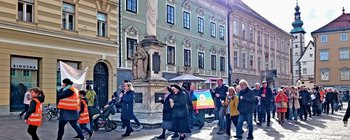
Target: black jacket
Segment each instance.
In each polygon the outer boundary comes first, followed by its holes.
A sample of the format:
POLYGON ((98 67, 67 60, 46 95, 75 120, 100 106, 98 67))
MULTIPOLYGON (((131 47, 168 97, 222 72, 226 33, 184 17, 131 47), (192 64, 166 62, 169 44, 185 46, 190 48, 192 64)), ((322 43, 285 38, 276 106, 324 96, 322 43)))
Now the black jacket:
POLYGON ((257 96, 261 97, 261 105, 268 106, 270 106, 271 102, 272 104, 273 96, 271 88, 267 87, 266 86, 266 91, 265 95, 266 93, 265 97, 260 96, 263 94, 264 88, 265 87, 261 87, 259 91, 259 95, 257 96))
POLYGON ((190 92, 185 92, 187 97, 187 103, 188 109, 189 111, 193 110, 193 106, 192 99, 193 91, 188 91, 190 92))
POLYGON ((215 102, 215 106, 216 108, 220 108, 222 106, 221 101, 224 101, 227 95, 228 89, 228 85, 227 87, 224 83, 221 87, 217 87, 213 90, 215 91, 211 93, 213 98, 215 102), (221 96, 217 97, 215 96, 215 94, 219 94, 221 96))
POLYGON ((304 106, 310 104, 311 104, 312 100, 311 101, 311 96, 308 91, 304 89, 305 90, 299 91, 299 96, 301 97, 300 102, 301 107, 303 105, 304 106))
POLYGON ((168 95, 166 99, 164 101, 163 99, 159 101, 163 104, 163 115, 162 113, 163 117, 162 120, 165 121, 172 121, 173 115, 173 109, 171 108, 169 99, 173 99, 174 95, 173 94, 169 94, 171 95, 168 95))
POLYGON ((327 101, 325 102, 332 103, 336 100, 336 94, 335 94, 332 92, 327 92, 325 100, 327 101))
POLYGON ((80 109, 79 114, 83 113, 84 111, 84 105, 82 101, 83 99, 87 104, 87 99, 86 98, 82 98, 81 100, 80 98, 80 109))
POLYGON ((174 100, 173 115, 173 119, 178 118, 187 118, 188 114, 189 114, 187 104, 187 99, 186 94, 182 91, 178 91, 180 92, 174 95, 174 99, 172 100, 174 100))
POLYGON ((133 109, 134 97, 135 95, 134 91, 130 91, 130 90, 128 91, 122 96, 121 101, 120 100, 122 106, 121 111, 121 119, 124 120, 132 120, 133 118, 133 109))
POLYGON ((240 114, 249 114, 254 112, 255 106, 254 101, 255 103, 255 96, 252 90, 247 87, 245 90, 241 90, 239 93, 239 98, 238 96, 239 101, 238 106, 238 110, 240 114), (239 99, 241 98, 242 95, 243 97, 243 99, 239 99))
MULTIPOLYGON (((35 99, 32 99, 30 103, 29 108, 25 114, 24 119, 27 120, 31 114, 35 112, 35 110, 37 103, 33 100, 35 99)), ((38 96, 33 98, 36 98, 42 103, 44 102, 45 96, 38 96)))

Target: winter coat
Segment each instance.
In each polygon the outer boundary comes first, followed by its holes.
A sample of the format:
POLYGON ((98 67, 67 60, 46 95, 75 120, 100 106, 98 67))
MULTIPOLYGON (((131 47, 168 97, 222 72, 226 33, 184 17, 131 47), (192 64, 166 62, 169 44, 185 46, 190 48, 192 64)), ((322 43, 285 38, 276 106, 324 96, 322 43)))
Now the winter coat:
POLYGON ((173 110, 170 105, 170 101, 168 100, 173 99, 174 94, 173 96, 173 94, 169 94, 165 100, 163 99, 159 101, 163 104, 162 117, 163 115, 162 120, 165 121, 172 121, 173 110))
MULTIPOLYGON (((281 93, 277 94, 277 95, 275 99, 275 103, 278 103, 283 102, 288 103, 288 96, 284 93, 281 93)), ((282 112, 283 113, 287 112, 287 108, 276 108, 277 110, 277 112, 282 112)))
POLYGON ((175 94, 173 98, 174 102, 173 111, 173 119, 180 118, 187 118, 189 113, 188 111, 187 102, 187 98, 188 98, 184 92, 182 91, 180 91, 176 94, 175 94))
POLYGON ((264 87, 261 87, 259 91, 259 97, 261 97, 261 105, 269 107, 273 99, 272 91, 271 88, 267 87, 266 86, 266 90, 265 97, 260 96, 262 95, 264 91, 264 87))
POLYGON ((255 106, 254 101, 255 103, 255 97, 253 91, 247 87, 245 90, 241 90, 239 93, 238 100, 239 98, 238 109, 239 113, 242 114, 250 114, 254 112, 255 106), (243 99, 240 98, 242 95, 243 99))
POLYGON ((319 92, 314 92, 316 93, 313 93, 315 97, 314 101, 313 99, 312 101, 314 106, 318 106, 321 105, 321 98, 320 100, 321 96, 319 92))
POLYGON ((224 105, 226 109, 226 111, 225 109, 226 114, 230 114, 230 116, 235 116, 239 115, 239 112, 237 108, 238 106, 239 101, 238 96, 234 96, 229 99, 228 96, 225 100, 224 105), (227 108, 229 108, 229 112, 227 112, 227 108))
POLYGON ((327 92, 325 96, 325 98, 326 102, 331 103, 335 102, 336 98, 335 100, 336 97, 334 96, 337 95, 332 92, 327 92))
POLYGON ((224 101, 226 97, 228 90, 228 86, 227 86, 223 84, 221 87, 217 87, 215 88, 213 94, 212 92, 212 97, 213 97, 215 102, 215 106, 216 108, 220 108, 222 106, 221 101, 224 101), (220 96, 218 97, 215 96, 215 94, 220 94, 220 96))
POLYGON ((130 90, 126 92, 121 98, 120 102, 122 107, 121 108, 121 119, 124 120, 132 120, 133 118, 133 107, 135 92, 130 90))
MULTIPOLYGON (((79 110, 70 110, 60 109, 60 111, 59 120, 63 120, 70 121, 78 120, 79 118, 79 110)), ((75 95, 74 91, 70 90, 63 90, 63 88, 58 91, 58 95, 57 96, 58 102, 62 99, 72 96, 74 93, 75 95)))
POLYGON ((301 90, 303 91, 299 91, 299 96, 301 97, 300 101, 300 105, 303 106, 310 104, 311 104, 312 100, 311 101, 311 97, 308 91, 306 90, 301 90))
POLYGON ((299 109, 300 108, 299 97, 299 93, 297 92, 296 91, 294 96, 293 93, 290 93, 289 97, 288 106, 289 108, 293 108, 294 106, 294 109, 299 109))

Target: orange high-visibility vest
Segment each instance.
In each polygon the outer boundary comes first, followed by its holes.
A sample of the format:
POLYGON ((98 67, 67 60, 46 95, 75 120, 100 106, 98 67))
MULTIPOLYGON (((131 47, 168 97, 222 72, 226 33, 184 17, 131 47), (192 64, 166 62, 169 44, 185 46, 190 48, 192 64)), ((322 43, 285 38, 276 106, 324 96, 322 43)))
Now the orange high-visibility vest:
POLYGON ((34 112, 28 117, 27 124, 37 126, 41 126, 42 120, 42 105, 40 101, 36 98, 33 98, 33 99, 36 103, 35 112, 34 112))
POLYGON ((72 86, 69 90, 73 91, 74 93, 74 94, 66 98, 62 99, 61 98, 58 104, 58 107, 56 107, 60 109, 71 110, 80 110, 80 106, 79 95, 78 90, 73 87, 72 86))
POLYGON ((78 122, 80 124, 85 124, 89 122, 90 122, 89 117, 88 109, 87 106, 87 102, 86 104, 85 100, 82 99, 81 102, 83 103, 84 109, 83 113, 80 114, 78 122))

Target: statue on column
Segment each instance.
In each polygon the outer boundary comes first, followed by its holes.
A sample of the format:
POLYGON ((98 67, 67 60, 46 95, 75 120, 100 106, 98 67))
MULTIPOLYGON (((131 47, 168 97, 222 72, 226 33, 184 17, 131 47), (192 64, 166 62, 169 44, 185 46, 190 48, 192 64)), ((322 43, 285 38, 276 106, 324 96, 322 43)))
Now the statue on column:
POLYGON ((147 9, 146 12, 147 12, 146 15, 146 36, 156 36, 156 28, 157 22, 156 24, 157 18, 157 14, 158 0, 146 0, 147 9))
POLYGON ((133 57, 133 66, 132 68, 134 80, 145 80, 147 77, 148 62, 149 58, 148 59, 148 54, 144 48, 140 45, 139 44, 136 48, 137 50, 133 57))

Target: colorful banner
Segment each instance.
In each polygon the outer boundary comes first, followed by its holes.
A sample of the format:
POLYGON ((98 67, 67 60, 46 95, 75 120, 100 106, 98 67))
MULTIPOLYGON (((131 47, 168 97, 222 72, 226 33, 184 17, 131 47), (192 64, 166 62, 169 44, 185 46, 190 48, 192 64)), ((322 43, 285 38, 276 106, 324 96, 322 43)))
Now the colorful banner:
POLYGON ((193 102, 193 108, 196 110, 202 109, 206 109, 215 108, 214 101, 211 94, 210 90, 195 90, 193 94, 193 99, 192 104, 193 102))

